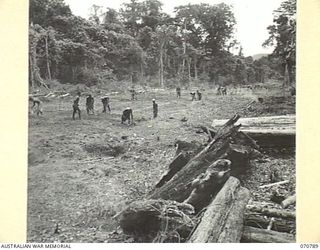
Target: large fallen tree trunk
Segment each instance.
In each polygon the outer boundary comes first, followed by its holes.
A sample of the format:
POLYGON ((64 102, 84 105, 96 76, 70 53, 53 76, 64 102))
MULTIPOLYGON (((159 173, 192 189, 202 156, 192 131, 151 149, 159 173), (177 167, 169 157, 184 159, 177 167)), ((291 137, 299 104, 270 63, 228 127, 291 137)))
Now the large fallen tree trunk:
POLYGON ((296 229, 296 227, 295 220, 288 220, 288 219, 270 217, 258 213, 254 213, 246 211, 245 214, 244 225, 247 226, 255 227, 263 229, 267 229, 270 223, 271 219, 272 218, 273 218, 273 221, 271 229, 272 230, 280 232, 290 233, 294 233, 296 229))
POLYGON ((283 210, 272 208, 268 208, 263 206, 255 205, 247 205, 246 209, 251 212, 254 212, 266 215, 267 216, 280 218, 291 219, 295 219, 296 217, 295 212, 294 212, 283 210))
POLYGON ((179 171, 187 164, 191 157, 191 155, 184 152, 180 152, 173 160, 171 163, 170 163, 168 172, 165 174, 155 186, 157 188, 161 187, 162 186, 167 182, 179 171))
MULTIPOLYGON (((237 144, 230 144, 228 149, 226 151, 221 157, 222 158, 230 160, 232 164, 230 169, 231 169, 230 175, 233 176, 238 177, 240 174, 245 173, 249 166, 249 162, 251 158, 255 158, 257 154, 260 155, 258 151, 250 147, 237 144)), ((191 158, 199 151, 199 146, 192 151, 176 150, 179 152, 170 164, 169 169, 163 176, 159 182, 155 186, 156 188, 160 188, 162 186, 167 182, 190 161, 191 158)))
MULTIPOLYGON (((231 119, 223 126, 219 129, 211 142, 202 150, 195 156, 178 172, 166 183, 162 186, 154 191, 150 196, 151 199, 168 199, 177 201, 182 202, 189 196, 193 189, 191 185, 192 181, 198 176, 202 173, 204 173, 211 164, 213 162, 219 159, 228 149, 231 138, 235 136, 240 126, 234 126, 234 124, 239 118, 238 114, 231 119)), ((221 188, 228 176, 226 175, 221 177, 218 181, 217 189, 221 188)))
POLYGON ((241 188, 236 196, 235 201, 231 209, 228 217, 224 226, 224 228, 218 239, 217 243, 236 243, 240 242, 242 236, 242 232, 244 223, 244 209, 250 197, 250 193, 247 189, 243 188, 241 188))
POLYGON ((196 179, 192 181, 191 186, 193 189, 191 193, 188 198, 183 203, 188 203, 192 205, 195 209, 196 213, 200 211, 203 208, 207 206, 219 190, 219 185, 221 184, 221 180, 227 179, 229 176, 231 161, 224 159, 219 159, 212 164, 208 167, 205 173, 201 173, 196 179))
POLYGON ((154 187, 158 188, 162 186, 167 182, 179 171, 189 162, 189 160, 202 150, 204 147, 203 148, 201 144, 195 142, 191 143, 179 140, 178 139, 175 143, 176 149, 176 155, 172 162, 169 165, 169 169, 167 173, 165 173, 158 183, 154 187))
POLYGON ((245 226, 244 228, 242 237, 241 242, 252 243, 294 243, 295 239, 293 235, 285 233, 282 233, 270 230, 262 229, 251 227, 245 226))
MULTIPOLYGON (((260 148, 256 141, 247 134, 239 130, 236 136, 234 136, 233 141, 236 145, 237 144, 245 146, 248 146, 252 148, 257 150, 260 148)), ((208 134, 209 138, 209 140, 210 142, 215 135, 217 133, 212 129, 209 128, 205 126, 200 125, 195 127, 201 129, 196 132, 197 133, 204 133, 208 134)))
POLYGON ((243 213, 249 198, 249 192, 245 188, 241 188, 239 180, 231 176, 209 206, 203 216, 200 223, 190 238, 189 242, 197 243, 216 242, 238 242, 240 241, 243 224, 243 213))
MULTIPOLYGON (((289 115, 287 116, 275 116, 265 117, 243 118, 239 119, 239 121, 234 125, 241 124, 241 128, 240 130, 256 141, 259 146, 263 148, 289 148, 295 147, 295 115, 289 115)), ((211 125, 213 128, 217 128, 223 125, 226 120, 214 120, 211 125)))
MULTIPOLYGON (((249 132, 257 130, 265 130, 281 132, 288 134, 295 134, 295 128, 296 116, 294 115, 283 115, 281 116, 276 116, 258 117, 240 118, 235 125, 237 125, 241 124, 241 131, 249 132)), ((210 125, 213 127, 221 126, 228 120, 222 119, 220 120, 213 120, 212 124, 210 125)))

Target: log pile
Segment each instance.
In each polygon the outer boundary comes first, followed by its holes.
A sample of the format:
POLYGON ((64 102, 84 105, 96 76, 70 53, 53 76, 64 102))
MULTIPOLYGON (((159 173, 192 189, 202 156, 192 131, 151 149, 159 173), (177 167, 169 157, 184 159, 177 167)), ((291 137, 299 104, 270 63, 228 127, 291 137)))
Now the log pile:
MULTIPOLYGON (((241 131, 245 133, 256 141, 260 147, 265 148, 270 148, 295 147, 295 115, 286 115, 282 116, 261 117, 245 118, 239 119, 237 124, 241 124, 241 131)), ((218 127, 222 125, 226 120, 213 120, 211 127, 218 127)))
MULTIPOLYGON (((239 184, 242 176, 250 167, 250 159, 261 156, 258 143, 245 132, 239 130, 241 125, 234 125, 241 118, 237 115, 227 121, 218 129, 214 130, 205 126, 201 129, 208 134, 209 139, 206 145, 178 141, 176 155, 170 164, 168 170, 145 199, 133 202, 119 214, 120 225, 124 233, 133 236, 136 242, 213 242, 220 243, 227 242, 231 243, 242 242, 290 242, 294 241, 295 217, 294 213, 278 209, 269 209, 259 206, 248 205, 250 198, 250 191, 239 184), (266 220, 265 214, 272 219, 266 220)), ((294 199, 290 198, 288 202, 292 203, 294 199)), ((288 206, 286 202, 283 207, 288 206)))

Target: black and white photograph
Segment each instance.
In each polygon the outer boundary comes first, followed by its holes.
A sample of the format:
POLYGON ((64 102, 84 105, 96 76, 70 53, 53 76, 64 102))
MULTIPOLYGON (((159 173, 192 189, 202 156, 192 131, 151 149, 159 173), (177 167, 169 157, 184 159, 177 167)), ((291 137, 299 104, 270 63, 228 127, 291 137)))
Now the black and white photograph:
POLYGON ((29 0, 28 48, 28 139, 27 242, 67 243, 296 243, 296 18, 296 0, 80 0, 29 0))

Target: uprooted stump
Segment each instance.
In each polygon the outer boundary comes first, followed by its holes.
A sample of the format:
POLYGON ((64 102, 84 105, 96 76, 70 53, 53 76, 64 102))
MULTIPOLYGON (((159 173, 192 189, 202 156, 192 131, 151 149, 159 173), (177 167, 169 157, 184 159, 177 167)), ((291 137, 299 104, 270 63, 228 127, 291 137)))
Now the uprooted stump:
POLYGON ((194 209, 192 205, 173 201, 163 200, 141 200, 131 203, 120 215, 120 225, 124 233, 128 234, 140 239, 145 242, 153 241, 157 236, 162 235, 162 241, 170 240, 171 235, 178 235, 180 239, 187 238, 191 231, 195 227, 195 222, 191 219, 190 215, 194 214, 194 209))

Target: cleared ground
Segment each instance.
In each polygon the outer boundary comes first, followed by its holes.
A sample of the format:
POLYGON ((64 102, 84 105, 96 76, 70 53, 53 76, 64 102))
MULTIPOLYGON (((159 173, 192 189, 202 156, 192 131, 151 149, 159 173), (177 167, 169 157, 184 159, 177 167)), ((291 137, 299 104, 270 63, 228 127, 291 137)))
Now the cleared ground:
MULTIPOLYGON (((196 133, 196 126, 201 124, 210 125, 213 119, 227 119, 238 113, 243 117, 260 116, 295 113, 295 97, 277 98, 281 92, 276 88, 257 90, 240 89, 225 96, 218 96, 215 91, 203 90, 203 100, 191 102, 189 91, 183 91, 181 99, 177 100, 174 90, 156 90, 138 94, 138 101, 131 101, 128 92, 111 96, 111 113, 103 114, 99 96, 94 94, 96 115, 86 115, 85 110, 85 96, 81 99, 82 120, 72 120, 72 98, 62 99, 53 98, 44 103, 44 115, 39 117, 33 114, 29 116, 28 215, 28 242, 129 242, 133 240, 118 234, 118 222, 111 217, 123 209, 128 202, 145 197, 161 177, 175 153, 174 143, 176 139, 188 141, 196 140, 205 142, 208 137, 196 133), (133 107, 135 126, 120 125, 121 111, 128 106, 133 107), (157 100, 159 107, 159 118, 152 119, 152 98, 157 100), (257 100, 257 97, 264 97, 264 103, 255 102, 250 109, 243 109, 253 100, 257 100)), ((271 188, 261 191, 256 187, 268 183, 269 172, 275 168, 280 170, 284 179, 290 179, 290 183, 282 186, 284 194, 295 191, 295 162, 293 153, 281 152, 268 152, 266 160, 262 162, 253 162, 251 170, 243 184, 250 189, 254 200, 270 202, 271 188)))

